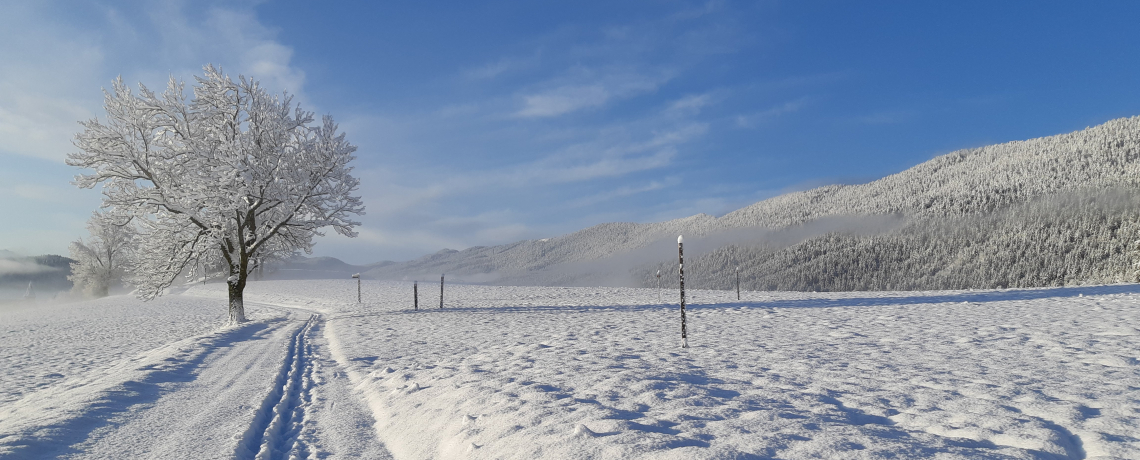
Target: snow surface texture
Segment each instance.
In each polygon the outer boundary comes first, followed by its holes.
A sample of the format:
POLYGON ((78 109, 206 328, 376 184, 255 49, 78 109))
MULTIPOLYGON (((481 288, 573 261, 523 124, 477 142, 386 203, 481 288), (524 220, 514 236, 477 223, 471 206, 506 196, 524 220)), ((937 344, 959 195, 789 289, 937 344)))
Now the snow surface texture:
POLYGON ((1134 285, 1038 290, 827 294, 746 292, 742 302, 726 291, 694 291, 689 321, 691 350, 680 349, 676 306, 656 305, 655 289, 536 288, 449 286, 445 309, 412 310, 409 283, 371 283, 365 286, 365 304, 355 305, 351 280, 301 283, 260 283, 250 293, 271 302, 324 308, 330 345, 374 413, 378 435, 396 458, 588 458, 592 457, 715 458, 881 458, 885 457, 1004 458, 1140 458, 1140 361, 1140 331, 1136 330, 1138 290, 1134 285))
MULTIPOLYGON (((1140 331, 1136 330, 1140 285, 1122 285, 1030 290, 850 293, 742 293, 698 290, 689 292, 690 349, 680 349, 677 306, 657 304, 657 289, 448 286, 443 310, 434 306, 434 293, 422 295, 420 304, 433 307, 412 311, 411 283, 364 283, 364 304, 356 304, 356 280, 252 282, 246 296, 253 322, 241 327, 216 329, 224 313, 224 284, 204 285, 159 301, 215 313, 214 329, 203 333, 188 320, 162 344, 123 360, 109 355, 86 364, 65 361, 45 366, 8 353, 0 364, 23 381, 43 385, 0 403, 0 457, 139 458, 384 458, 605 458, 1140 458, 1140 331), (43 377, 47 371, 71 374, 57 382, 43 377)), ((107 321, 130 321, 131 299, 113 298, 71 307, 121 303, 125 318, 86 315, 92 329, 107 321)), ((43 340, 33 356, 69 353, 67 340, 43 340)), ((74 313, 67 305, 43 309, 40 324, 49 325, 74 313)), ((0 324, 6 331, 23 330, 29 322, 3 311, 0 324)), ((132 340, 128 337, 94 339, 87 346, 96 349, 132 340)), ((0 346, 9 350, 22 335, 4 334, 0 346)))
POLYGON ((14 304, 0 306, 0 369, 0 404, 9 403, 39 388, 109 366, 117 362, 174 341, 214 331, 224 316, 218 309, 203 308, 200 300, 180 297, 169 297, 150 303, 120 296, 76 304, 14 304))

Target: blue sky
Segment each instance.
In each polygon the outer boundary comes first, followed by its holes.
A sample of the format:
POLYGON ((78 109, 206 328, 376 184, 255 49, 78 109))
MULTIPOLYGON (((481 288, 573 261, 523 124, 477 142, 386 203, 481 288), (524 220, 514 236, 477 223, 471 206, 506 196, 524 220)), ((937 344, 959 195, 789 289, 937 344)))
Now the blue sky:
POLYGON ((99 204, 98 190, 79 190, 68 183, 78 170, 62 164, 80 120, 103 114, 101 91, 116 76, 160 89, 169 74, 190 81, 206 62, 259 79, 268 87, 293 93, 304 108, 333 115, 359 150, 356 170, 367 209, 358 238, 322 237, 314 252, 356 263, 408 259, 436 251, 554 236, 610 221, 653 222, 705 213, 717 216, 771 196, 830 183, 864 183, 957 149, 1073 131, 1119 117, 1140 115, 1140 3, 1132 2, 713 2, 655 1, 316 2, 296 0, 253 2, 60 2, 6 1, 0 27, 0 247, 28 254, 66 253, 68 243, 84 234, 84 221, 99 204))

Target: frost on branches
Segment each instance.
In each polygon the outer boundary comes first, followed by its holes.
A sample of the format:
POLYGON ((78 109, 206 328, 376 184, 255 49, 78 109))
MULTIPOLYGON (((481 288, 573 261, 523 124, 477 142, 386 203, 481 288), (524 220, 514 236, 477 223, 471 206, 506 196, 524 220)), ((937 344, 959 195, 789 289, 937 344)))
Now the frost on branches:
POLYGON ((88 295, 95 297, 106 297, 112 285, 122 280, 134 257, 133 244, 134 232, 129 218, 94 211, 86 226, 91 236, 86 243, 80 238, 69 246, 70 258, 76 261, 71 264, 71 274, 67 278, 74 283, 76 289, 80 289, 88 295))
POLYGON ((354 146, 348 143, 329 115, 316 125, 312 113, 293 106, 290 95, 270 95, 256 81, 240 75, 236 83, 209 64, 203 77, 194 77, 193 97, 188 99, 182 82, 171 78, 164 93, 158 95, 140 84, 138 95, 117 78, 110 93, 105 90, 106 121, 94 119, 81 123, 85 129, 76 136, 75 145, 83 152, 69 155, 68 164, 93 170, 93 174, 77 175, 75 184, 88 189, 103 182, 104 206, 119 214, 133 217, 138 229, 137 263, 132 266, 132 280, 140 297, 150 299, 160 295, 181 273, 192 279, 200 266, 220 262, 228 268, 229 316, 232 323, 245 321, 242 297, 248 275, 259 261, 302 250, 309 252, 320 229, 329 226, 342 235, 356 237, 350 216, 363 214, 363 203, 354 193, 360 181, 350 175, 354 146))

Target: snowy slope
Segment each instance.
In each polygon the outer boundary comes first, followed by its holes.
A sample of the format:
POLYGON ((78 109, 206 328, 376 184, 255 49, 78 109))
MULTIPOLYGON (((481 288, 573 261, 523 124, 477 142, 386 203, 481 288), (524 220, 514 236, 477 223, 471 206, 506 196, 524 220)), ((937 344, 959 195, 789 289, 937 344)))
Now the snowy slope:
MULTIPOLYGON (((645 286, 647 274, 656 272, 653 265, 669 261, 670 243, 679 234, 689 235, 693 244, 704 240, 709 247, 702 254, 733 245, 740 247, 772 245, 772 230, 784 230, 782 246, 809 240, 837 230, 868 229, 890 230, 899 225, 891 219, 919 222, 921 226, 962 225, 962 220, 951 222, 944 219, 986 215, 1040 199, 1117 190, 1135 193, 1140 169, 1140 117, 1112 120, 1105 124, 1072 133, 956 151, 867 184, 830 186, 773 197, 717 218, 703 214, 661 223, 607 223, 562 236, 490 247, 475 247, 460 251, 447 250, 412 261, 378 267, 366 273, 376 279, 429 279, 442 273, 452 274, 457 280, 493 284, 582 286, 595 285, 645 286)), ((714 266, 709 262, 710 278, 723 277, 734 265, 714 266)), ((1116 241, 1109 254, 1128 247, 1135 238, 1130 235, 1116 241)), ((1094 219, 1120 219, 1119 213, 1089 216, 1094 219)), ((829 276, 818 270, 806 276, 829 276)), ((816 247, 813 251, 830 251, 830 247, 816 247)), ((1082 282, 1105 282, 1102 277, 1082 282)))

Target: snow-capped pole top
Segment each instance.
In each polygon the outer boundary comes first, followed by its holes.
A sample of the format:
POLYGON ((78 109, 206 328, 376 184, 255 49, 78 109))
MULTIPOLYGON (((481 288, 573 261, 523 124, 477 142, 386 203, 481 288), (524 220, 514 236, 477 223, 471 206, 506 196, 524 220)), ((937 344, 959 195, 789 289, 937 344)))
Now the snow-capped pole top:
POLYGON ((677 240, 678 244, 683 244, 683 235, 679 235, 677 240))
POLYGON ((360 278, 360 274, 358 273, 351 275, 351 278, 358 279, 360 278))

